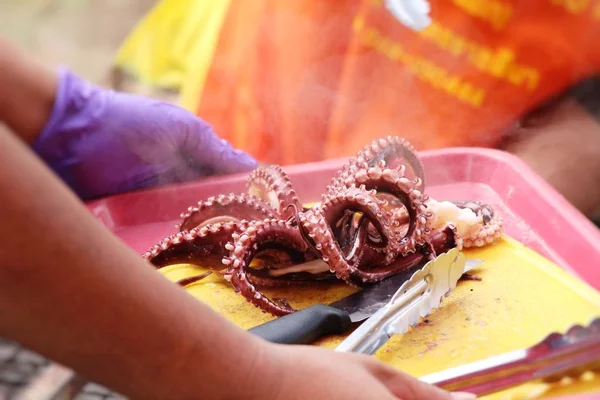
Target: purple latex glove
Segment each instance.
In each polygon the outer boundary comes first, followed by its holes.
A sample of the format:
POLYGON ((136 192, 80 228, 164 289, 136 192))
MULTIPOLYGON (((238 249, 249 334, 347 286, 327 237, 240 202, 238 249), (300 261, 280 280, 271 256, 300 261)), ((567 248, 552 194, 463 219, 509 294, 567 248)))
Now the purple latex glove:
POLYGON ((51 117, 33 147, 40 157, 83 199, 88 199, 116 193, 168 183, 188 181, 206 175, 236 173, 254 169, 258 164, 251 156, 230 146, 226 141, 217 137, 209 125, 191 113, 174 105, 139 96, 107 90, 89 83, 65 69, 61 69, 58 91, 51 117))

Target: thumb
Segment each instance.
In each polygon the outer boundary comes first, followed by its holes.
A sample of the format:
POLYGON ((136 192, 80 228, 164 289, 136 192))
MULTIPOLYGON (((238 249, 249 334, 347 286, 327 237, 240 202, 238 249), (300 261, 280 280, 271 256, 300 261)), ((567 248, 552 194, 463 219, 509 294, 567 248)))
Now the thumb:
POLYGON ((222 148, 220 159, 221 161, 218 165, 214 165, 216 173, 232 173, 245 172, 253 170, 258 167, 258 162, 251 155, 244 151, 232 147, 228 142, 221 138, 222 148))
POLYGON ((477 397, 469 393, 452 393, 437 387, 421 381, 414 377, 378 361, 372 360, 369 367, 373 374, 397 397, 404 400, 420 399, 441 400, 467 400, 476 399, 477 397))
POLYGON ((195 118, 193 122, 189 124, 186 139, 182 145, 181 151, 193 160, 198 165, 205 169, 211 170, 214 174, 230 174, 250 171, 254 169, 258 166, 258 162, 249 154, 241 150, 235 148, 225 140, 217 136, 214 132, 211 126, 199 118, 195 118))

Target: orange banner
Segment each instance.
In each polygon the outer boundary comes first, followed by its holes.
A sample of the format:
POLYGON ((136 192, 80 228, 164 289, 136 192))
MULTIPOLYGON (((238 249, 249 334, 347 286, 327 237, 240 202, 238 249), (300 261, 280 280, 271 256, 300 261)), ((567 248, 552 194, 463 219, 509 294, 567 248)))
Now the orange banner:
POLYGON ((599 29, 600 7, 595 1, 573 0, 522 1, 494 0, 457 0, 431 1, 432 25, 418 32, 404 26, 385 7, 382 0, 347 0, 325 1, 295 0, 249 0, 232 1, 221 30, 196 113, 212 124, 221 136, 265 162, 284 164, 306 162, 351 155, 375 138, 390 134, 405 136, 420 150, 451 146, 476 146, 493 147, 521 116, 548 98, 598 70, 600 63, 599 29))

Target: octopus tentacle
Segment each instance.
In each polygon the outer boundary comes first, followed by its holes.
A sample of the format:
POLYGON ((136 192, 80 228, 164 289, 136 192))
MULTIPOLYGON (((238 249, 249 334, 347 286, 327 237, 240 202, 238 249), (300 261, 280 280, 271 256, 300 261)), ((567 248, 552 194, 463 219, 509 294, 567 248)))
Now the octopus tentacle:
MULTIPOLYGON (((382 240, 381 247, 384 248, 385 260, 380 263, 384 265, 391 263, 400 253, 404 256, 415 252, 417 246, 426 243, 426 234, 428 233, 426 208, 422 202, 420 192, 414 188, 411 181, 401 176, 400 171, 388 169, 382 170, 377 167, 359 171, 356 176, 357 182, 361 184, 361 188, 351 187, 330 198, 326 197, 319 207, 315 207, 300 217, 300 229, 305 231, 315 244, 315 248, 321 252, 321 258, 328 263, 336 276, 350 284, 378 281, 400 271, 400 269, 392 270, 390 268, 362 270, 356 260, 348 259, 334 235, 332 227, 345 209, 352 209, 362 212, 379 233, 382 240), (395 223, 391 213, 385 210, 384 202, 375 196, 380 191, 394 195, 403 203, 408 214, 408 226, 403 227, 398 223, 391 227, 389 222, 395 223), (392 246, 386 246, 389 242, 392 246)), ((376 249, 372 242, 363 241, 364 251, 376 249)), ((357 254, 359 259, 363 258, 363 254, 357 254)), ((400 265, 396 268, 406 268, 400 265)))
POLYGON ((398 137, 389 136, 385 138, 376 140, 364 148, 362 153, 357 158, 357 164, 365 163, 367 167, 374 167, 382 164, 387 168, 399 168, 394 164, 405 160, 407 164, 401 164, 409 167, 417 181, 412 183, 422 191, 425 189, 425 180, 423 164, 417 155, 413 146, 405 139, 398 137))
POLYGON ((492 243, 498 239, 502 234, 503 230, 503 219, 495 212, 491 206, 477 201, 470 201, 466 202, 452 202, 462 209, 469 209, 475 213, 477 217, 481 219, 481 223, 477 224, 478 229, 473 229, 469 235, 463 236, 463 243, 465 248, 476 247, 481 247, 492 243))
POLYGON ((431 237, 429 242, 418 247, 417 252, 398 258, 388 265, 384 266, 389 274, 388 276, 392 276, 402 271, 424 263, 431 259, 430 252, 437 254, 446 252, 453 248, 461 246, 461 239, 458 235, 456 229, 452 224, 449 224, 442 229, 432 232, 431 237))
POLYGON ((367 170, 362 169, 356 172, 356 182, 368 190, 375 190, 378 195, 387 194, 392 196, 404 206, 403 208, 394 207, 395 210, 403 210, 407 213, 408 221, 401 213, 395 212, 392 221, 402 238, 398 241, 396 252, 392 255, 398 253, 405 255, 409 253, 414 252, 415 246, 425 243, 429 234, 428 221, 433 216, 428 211, 425 203, 427 196, 421 194, 411 181, 402 175, 402 171, 393 169, 382 169, 378 167, 374 167, 367 170))
POLYGON ((206 261, 206 257, 215 255, 221 257, 225 255, 228 251, 225 247, 227 243, 231 240, 231 235, 236 232, 241 232, 249 223, 245 221, 233 222, 217 223, 207 226, 198 227, 194 228, 189 231, 179 232, 167 237, 143 254, 143 258, 159 269, 169 265, 182 263, 197 264, 202 264, 206 261))
POLYGON ((283 221, 271 219, 273 220, 255 221, 240 235, 235 235, 234 242, 230 245, 232 249, 228 257, 224 257, 222 261, 228 268, 224 276, 231 284, 236 292, 240 293, 250 302, 264 311, 277 316, 285 315, 295 311, 292 307, 285 304, 278 304, 257 290, 248 278, 247 272, 251 261, 259 251, 273 245, 281 246, 287 251, 291 251, 302 254, 307 251, 307 246, 298 229, 283 221))
MULTIPOLYGON (((315 213, 310 220, 303 221, 304 227, 313 232, 314 238, 321 250, 321 258, 329 264, 333 273, 340 279, 352 286, 361 286, 366 283, 377 282, 421 263, 429 256, 430 244, 436 253, 446 251, 455 246, 458 239, 455 229, 450 225, 441 230, 433 232, 429 243, 425 243, 416 247, 414 252, 405 255, 401 255, 391 260, 382 258, 369 260, 367 264, 368 268, 364 268, 362 256, 353 261, 346 258, 334 239, 323 215, 319 215, 315 213)), ((364 251, 368 252, 369 247, 365 246, 364 251)))
POLYGON ((334 193, 338 189, 351 183, 357 170, 374 167, 398 169, 402 166, 410 168, 415 178, 413 182, 417 188, 424 192, 425 186, 425 177, 423 165, 414 148, 408 141, 402 138, 394 136, 388 136, 384 138, 375 140, 358 152, 356 156, 348 161, 338 173, 326 190, 328 194, 334 193), (407 165, 402 164, 398 166, 394 164, 405 160, 407 165))
MULTIPOLYGON (((249 224, 244 220, 237 222, 216 223, 212 225, 194 228, 189 231, 179 232, 164 239, 144 254, 143 258, 158 269, 169 265, 185 263, 199 265, 205 267, 219 264, 208 262, 211 256, 217 256, 221 257, 227 253, 226 246, 230 239, 232 234, 243 230, 249 224)), ((201 274, 192 276, 175 282, 181 286, 185 286, 200 281, 210 274, 205 272, 201 274)))
POLYGON ((247 182, 248 189, 248 193, 252 196, 256 197, 271 205, 283 219, 287 219, 293 215, 290 209, 290 204, 301 210, 302 206, 287 174, 278 165, 271 165, 271 166, 254 170, 250 175, 247 182))
POLYGON ((432 217, 427 224, 432 229, 438 229, 451 222, 457 229, 458 234, 462 239, 462 243, 465 248, 476 247, 480 247, 492 243, 502 235, 503 227, 503 220, 490 206, 479 202, 469 201, 465 202, 453 201, 437 201, 430 198, 427 202, 428 209, 432 210, 432 217))
MULTIPOLYGON (((398 236, 398 230, 394 229, 390 224, 392 217, 391 213, 384 208, 384 201, 378 198, 375 191, 368 191, 363 188, 352 187, 328 197, 321 203, 320 208, 325 219, 326 224, 332 228, 335 226, 337 221, 346 219, 348 211, 354 213, 359 212, 363 215, 360 217, 369 221, 359 222, 354 235, 354 242, 360 242, 360 246, 364 244, 379 249, 383 252, 393 251, 394 244, 402 238, 398 236), (372 226, 374 231, 378 234, 379 239, 373 239, 373 236, 369 236, 366 227, 367 222, 372 226), (363 231, 363 235, 357 233, 363 231), (364 239, 359 236, 364 236, 364 239)), ((348 245, 355 246, 358 243, 348 243, 348 245)), ((337 238, 333 229, 332 230, 332 235, 337 238)), ((300 229, 305 229, 303 225, 300 229)))
POLYGON ((387 136, 366 146, 344 165, 327 187, 320 203, 309 209, 303 207, 286 173, 277 165, 257 169, 249 175, 246 194, 211 197, 181 215, 180 232, 164 239, 144 254, 144 258, 158 268, 177 263, 204 264, 211 256, 219 259, 213 270, 178 281, 182 285, 198 282, 216 270, 247 300, 264 311, 279 316, 296 311, 283 299, 268 299, 258 288, 340 280, 357 287, 381 280, 426 261, 452 248, 477 247, 494 242, 502 233, 502 219, 490 206, 479 202, 437 201, 424 193, 425 181, 422 163, 410 143, 399 137, 387 136))
POLYGON ((322 213, 315 210, 310 217, 302 220, 303 228, 310 232, 312 238, 320 250, 322 260, 329 264, 331 272, 335 273, 336 277, 344 281, 353 286, 358 286, 353 277, 354 273, 358 274, 363 282, 374 281, 379 279, 379 274, 364 271, 360 271, 357 264, 361 257, 355 257, 351 260, 347 260, 344 253, 335 239, 322 213))
POLYGON ((181 231, 188 231, 196 227, 199 227, 220 222, 237 221, 244 219, 251 220, 257 219, 272 218, 277 215, 277 211, 268 204, 257 198, 244 194, 230 194, 210 197, 204 201, 200 201, 196 206, 189 207, 188 210, 179 216, 184 220, 177 228, 181 231))

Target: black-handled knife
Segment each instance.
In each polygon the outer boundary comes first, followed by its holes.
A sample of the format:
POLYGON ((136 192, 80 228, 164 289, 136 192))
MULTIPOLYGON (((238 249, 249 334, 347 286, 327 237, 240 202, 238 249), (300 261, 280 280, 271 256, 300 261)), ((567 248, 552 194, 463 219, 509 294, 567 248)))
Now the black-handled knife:
POLYGON ((278 318, 250 329, 249 332, 271 342, 283 344, 310 344, 322 337, 335 334, 342 334, 351 328, 353 322, 351 316, 342 310, 336 307, 336 303, 329 305, 317 304, 278 318))
MULTIPOLYGON (((275 319, 250 329, 249 332, 270 342, 282 344, 310 344, 325 336, 345 333, 356 323, 363 322, 388 303, 401 285, 410 279, 415 272, 421 269, 424 265, 419 265, 375 284, 370 285, 357 292, 328 305, 318 304, 275 319)), ((480 264, 482 260, 468 260, 464 270, 466 272, 480 264)))

